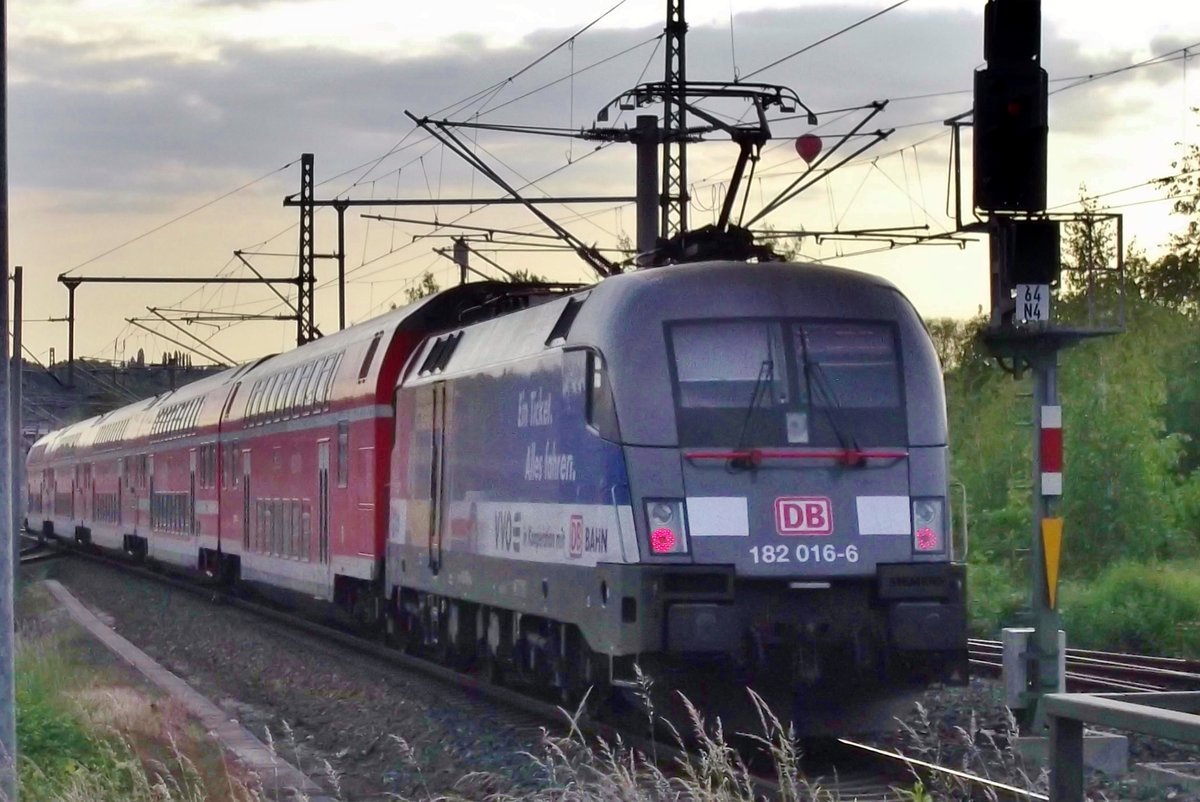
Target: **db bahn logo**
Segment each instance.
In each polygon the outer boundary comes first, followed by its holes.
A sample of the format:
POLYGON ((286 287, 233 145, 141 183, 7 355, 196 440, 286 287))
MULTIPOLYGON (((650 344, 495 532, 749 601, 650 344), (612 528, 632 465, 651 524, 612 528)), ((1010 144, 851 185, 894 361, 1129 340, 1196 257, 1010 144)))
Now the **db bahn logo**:
POLYGON ((575 559, 583 555, 585 544, 583 520, 582 515, 572 515, 570 521, 569 546, 569 556, 575 559))
POLYGON ((818 497, 782 497, 775 500, 775 520, 778 534, 788 536, 820 536, 833 534, 831 503, 828 498, 818 497))

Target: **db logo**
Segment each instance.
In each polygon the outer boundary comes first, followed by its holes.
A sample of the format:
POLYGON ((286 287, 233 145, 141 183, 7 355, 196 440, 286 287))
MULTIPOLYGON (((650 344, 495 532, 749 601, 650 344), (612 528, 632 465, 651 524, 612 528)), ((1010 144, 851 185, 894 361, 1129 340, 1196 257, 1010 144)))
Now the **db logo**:
POLYGON ((833 532, 831 506, 829 498, 815 497, 782 497, 775 500, 775 518, 777 531, 780 535, 797 536, 808 536, 829 535, 833 532))
POLYGON ((569 545, 569 555, 573 558, 578 558, 583 554, 584 548, 584 534, 583 519, 581 515, 572 515, 570 522, 569 545))

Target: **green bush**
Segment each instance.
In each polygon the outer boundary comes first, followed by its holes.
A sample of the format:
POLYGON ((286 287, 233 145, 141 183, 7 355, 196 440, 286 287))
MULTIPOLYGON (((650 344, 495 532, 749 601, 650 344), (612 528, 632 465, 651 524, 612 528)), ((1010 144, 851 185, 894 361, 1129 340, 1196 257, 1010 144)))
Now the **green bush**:
POLYGON ((1023 583, 1013 577, 1011 573, 1001 566, 991 562, 972 562, 968 566, 968 579, 967 583, 970 631, 973 636, 984 638, 996 638, 1001 627, 1013 624, 1016 613, 1025 604, 1027 593, 1023 583))
POLYGON ((23 799, 37 800, 56 797, 82 774, 111 773, 116 765, 116 755, 112 745, 90 733, 80 712, 67 697, 64 690, 77 669, 61 650, 46 639, 29 640, 22 637, 16 655, 16 710, 17 740, 20 759, 19 774, 23 799))
POLYGON ((1189 562, 1146 564, 1123 562, 1106 569, 1088 582, 1072 582, 1064 585, 1060 592, 1060 609, 1071 646, 1157 654, 1178 654, 1191 657, 1200 656, 1200 564, 1189 562))

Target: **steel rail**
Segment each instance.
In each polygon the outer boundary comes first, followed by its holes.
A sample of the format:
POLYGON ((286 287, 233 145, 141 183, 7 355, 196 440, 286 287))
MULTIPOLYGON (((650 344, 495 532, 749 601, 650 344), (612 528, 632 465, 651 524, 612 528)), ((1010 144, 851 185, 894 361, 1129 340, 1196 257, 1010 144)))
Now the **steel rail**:
POLYGON ((980 785, 1013 798, 1049 801, 1048 796, 958 770, 903 755, 903 754, 847 739, 841 738, 837 742, 842 745, 869 753, 878 758, 894 761, 931 774, 941 774, 954 777, 970 783, 980 785))
MULTIPOLYGON (((1200 666, 1196 661, 1178 658, 1068 648, 1066 656, 1067 673, 1066 678, 1074 690, 1112 690, 1137 691, 1192 690, 1200 687, 1200 671, 1180 670, 1200 666)), ((1001 670, 1001 643, 973 638, 968 644, 971 664, 991 675, 998 675, 1001 670)))

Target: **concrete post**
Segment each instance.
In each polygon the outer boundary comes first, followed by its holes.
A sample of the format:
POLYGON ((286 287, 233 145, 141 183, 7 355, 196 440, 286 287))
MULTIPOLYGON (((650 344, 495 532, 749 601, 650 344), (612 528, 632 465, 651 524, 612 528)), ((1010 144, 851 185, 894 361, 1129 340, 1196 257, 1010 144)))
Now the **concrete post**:
MULTIPOLYGON (((8 293, 9 233, 7 155, 7 138, 0 135, 0 266, 4 280, 0 281, 0 796, 11 802, 17 801, 16 770, 15 691, 14 660, 15 653, 14 608, 16 531, 12 527, 11 432, 8 410, 9 402, 9 302, 8 293)), ((0 0, 0 133, 7 130, 7 2, 0 0)))

